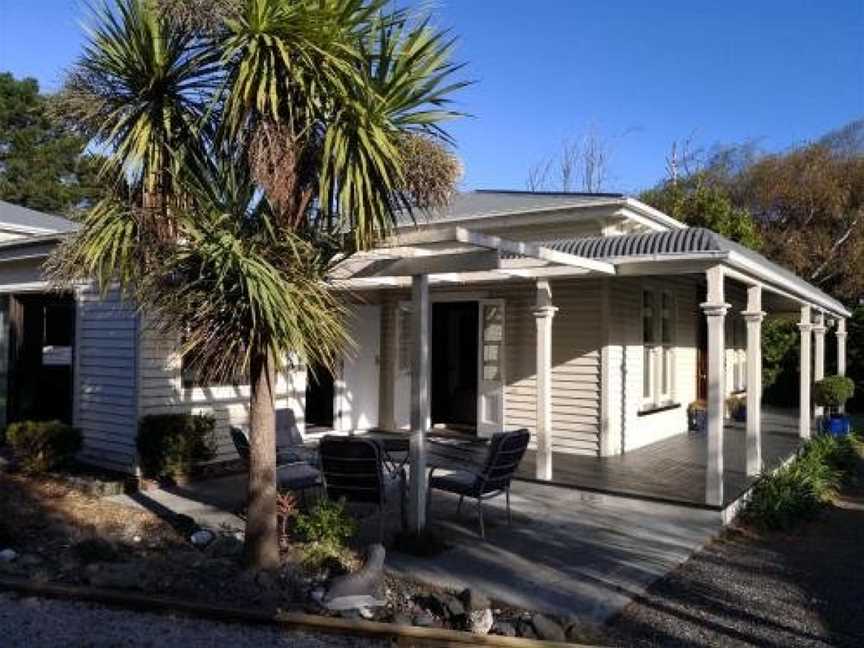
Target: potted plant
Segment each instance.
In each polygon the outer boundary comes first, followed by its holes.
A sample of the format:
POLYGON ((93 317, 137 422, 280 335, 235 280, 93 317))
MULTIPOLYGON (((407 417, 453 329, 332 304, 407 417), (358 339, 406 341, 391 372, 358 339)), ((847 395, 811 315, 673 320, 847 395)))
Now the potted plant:
POLYGON ((825 408, 825 413, 821 421, 821 427, 824 432, 833 436, 844 436, 848 434, 851 426, 849 418, 842 414, 840 410, 854 393, 854 382, 846 376, 831 375, 816 382, 814 386, 814 400, 817 405, 825 408))
POLYGON ((726 405, 729 418, 737 422, 746 422, 746 399, 740 396, 730 396, 726 401, 726 405))
POLYGON ((694 432, 705 432, 707 429, 707 401, 699 399, 694 401, 689 404, 687 409, 688 425, 688 430, 694 432))

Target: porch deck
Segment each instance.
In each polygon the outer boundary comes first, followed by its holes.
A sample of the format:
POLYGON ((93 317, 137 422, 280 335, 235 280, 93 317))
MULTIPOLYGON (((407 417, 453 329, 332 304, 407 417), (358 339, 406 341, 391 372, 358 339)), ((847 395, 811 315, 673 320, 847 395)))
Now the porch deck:
MULTIPOLYGON (((707 462, 707 435, 690 433, 677 435, 618 456, 604 458, 558 453, 553 454, 553 484, 592 492, 707 508, 718 508, 705 505, 705 474, 707 462)), ((762 410, 762 451, 765 470, 773 469, 795 453, 799 445, 797 412, 785 410, 762 410)), ((724 508, 739 498, 753 484, 755 478, 746 476, 746 452, 744 423, 726 425, 724 437, 724 508)), ((518 472, 520 479, 535 481, 535 454, 530 450, 518 472)))

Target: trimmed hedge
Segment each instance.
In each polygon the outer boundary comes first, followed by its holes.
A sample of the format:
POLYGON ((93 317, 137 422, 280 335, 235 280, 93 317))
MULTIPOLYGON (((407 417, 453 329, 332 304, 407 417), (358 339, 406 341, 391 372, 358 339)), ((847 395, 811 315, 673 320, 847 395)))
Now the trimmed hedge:
POLYGON ((855 387, 854 382, 846 376, 832 375, 824 378, 818 381, 814 384, 814 402, 818 405, 834 409, 840 408, 854 395, 855 387))
POLYGON ((207 415, 175 414, 147 415, 140 420, 136 443, 140 465, 144 476, 150 478, 176 477, 189 474, 201 463, 208 461, 214 457, 216 452, 215 433, 215 418, 207 415))
POLYGON ((6 440, 23 470, 29 473, 43 473, 63 466, 71 462, 77 452, 81 449, 83 442, 81 431, 57 420, 51 421, 23 421, 10 424, 6 430, 6 440))

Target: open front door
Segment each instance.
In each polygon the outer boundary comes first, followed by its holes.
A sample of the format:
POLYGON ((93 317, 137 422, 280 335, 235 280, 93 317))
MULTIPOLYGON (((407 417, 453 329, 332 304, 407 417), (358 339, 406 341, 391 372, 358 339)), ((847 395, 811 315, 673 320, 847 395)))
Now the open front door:
POLYGON ((479 300, 478 406, 477 425, 477 434, 481 437, 490 437, 493 433, 504 431, 504 373, 503 368, 505 308, 503 300, 479 300))

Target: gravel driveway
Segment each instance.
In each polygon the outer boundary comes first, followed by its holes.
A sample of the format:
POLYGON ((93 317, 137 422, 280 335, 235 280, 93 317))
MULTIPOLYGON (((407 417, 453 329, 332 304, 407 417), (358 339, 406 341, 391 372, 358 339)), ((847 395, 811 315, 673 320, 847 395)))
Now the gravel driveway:
POLYGON ((784 647, 839 646, 864 647, 864 488, 850 489, 817 520, 805 525, 797 533, 756 535, 740 530, 728 532, 723 538, 710 544, 677 570, 658 582, 611 621, 608 628, 610 643, 631 646, 769 646, 784 647))
POLYGON ((300 632, 284 631, 268 627, 220 623, 179 616, 165 616, 149 613, 141 613, 82 603, 26 597, 21 598, 6 592, 0 592, 0 644, 5 648, 60 648, 115 648, 133 646, 200 648, 218 646, 258 648, 264 646, 302 648, 350 647, 369 648, 389 648, 390 642, 364 640, 336 635, 317 635, 300 632))

